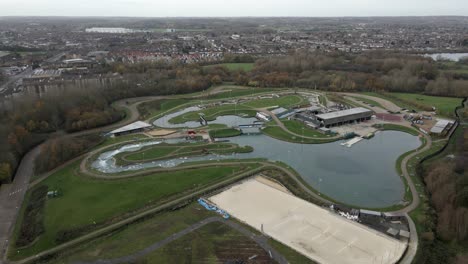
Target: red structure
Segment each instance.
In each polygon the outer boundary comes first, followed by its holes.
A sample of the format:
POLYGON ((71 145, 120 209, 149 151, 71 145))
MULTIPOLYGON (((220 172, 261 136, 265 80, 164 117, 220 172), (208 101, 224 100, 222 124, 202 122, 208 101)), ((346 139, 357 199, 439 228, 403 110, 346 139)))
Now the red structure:
POLYGON ((376 115, 377 119, 387 121, 397 122, 402 121, 402 117, 398 115, 389 114, 383 113, 378 113, 374 115, 376 115))

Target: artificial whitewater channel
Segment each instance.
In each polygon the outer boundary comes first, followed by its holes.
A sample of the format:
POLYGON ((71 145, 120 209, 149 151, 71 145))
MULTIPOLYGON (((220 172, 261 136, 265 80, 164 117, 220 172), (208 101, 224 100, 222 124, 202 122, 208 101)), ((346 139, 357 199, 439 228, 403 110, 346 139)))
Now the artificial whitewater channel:
MULTIPOLYGON (((185 163, 211 160, 240 159, 262 158, 272 161, 280 161, 286 163, 300 174, 305 181, 318 191, 338 201, 345 203, 363 207, 385 207, 400 203, 404 197, 405 188, 400 176, 396 172, 396 160, 401 154, 419 147, 421 143, 418 137, 406 133, 395 131, 382 131, 370 140, 364 140, 350 148, 339 145, 344 141, 322 144, 300 144, 281 141, 265 135, 245 135, 229 138, 229 142, 244 146, 251 146, 254 150, 249 153, 238 153, 226 155, 218 155, 210 154, 201 156, 187 157, 138 163, 122 166, 116 165, 114 156, 120 153, 137 151, 145 147, 159 144, 163 142, 170 144, 184 141, 184 139, 170 140, 158 140, 128 144, 117 149, 102 153, 92 164, 93 168, 104 173, 116 173, 126 171, 137 171, 142 169, 160 167, 173 167, 185 163)), ((229 126, 252 123, 253 119, 229 116, 217 118, 229 126)), ((174 127, 168 122, 171 118, 190 111, 197 111, 190 108, 189 110, 185 109, 157 120, 153 123, 160 127, 174 127)), ((177 124, 177 127, 195 127, 201 124, 197 122, 189 122, 182 124, 177 124)))

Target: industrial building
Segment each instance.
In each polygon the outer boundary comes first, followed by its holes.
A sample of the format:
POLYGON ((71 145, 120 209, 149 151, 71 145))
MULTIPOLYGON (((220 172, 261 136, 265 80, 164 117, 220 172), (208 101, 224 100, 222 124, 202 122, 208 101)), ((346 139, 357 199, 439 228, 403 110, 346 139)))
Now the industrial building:
POLYGON ((133 133, 140 132, 144 131, 149 128, 153 126, 152 125, 142 121, 137 121, 135 122, 130 124, 112 131, 108 133, 114 136, 118 136, 133 133))
POLYGON ((436 124, 431 128, 430 132, 433 134, 438 135, 442 135, 448 131, 449 131, 453 124, 453 122, 452 121, 440 119, 441 120, 438 120, 436 124))
POLYGON ((354 108, 322 114, 316 115, 317 120, 320 122, 320 126, 328 127, 350 123, 354 122, 358 122, 368 120, 370 120, 374 112, 368 109, 362 107, 354 108))

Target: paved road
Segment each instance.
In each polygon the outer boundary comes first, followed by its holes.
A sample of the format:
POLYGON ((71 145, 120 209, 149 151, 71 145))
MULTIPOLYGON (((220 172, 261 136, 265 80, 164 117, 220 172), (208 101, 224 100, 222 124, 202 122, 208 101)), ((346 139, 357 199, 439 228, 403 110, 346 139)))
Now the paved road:
MULTIPOLYGON (((121 142, 110 145, 102 147, 86 154, 80 165, 80 172, 88 176, 97 178, 102 179, 112 180, 133 177, 139 176, 154 172, 173 171, 216 166, 229 166, 243 164, 260 164, 265 167, 269 167, 281 171, 287 175, 295 181, 301 189, 302 189, 309 195, 313 197, 319 201, 326 204, 331 204, 328 200, 319 195, 308 187, 299 179, 297 175, 292 172, 288 169, 270 162, 258 161, 229 161, 231 162, 224 161, 213 163, 205 163, 190 165, 180 166, 169 168, 155 168, 149 169, 142 171, 136 171, 132 173, 122 175, 118 175, 108 176, 91 171, 88 169, 90 160, 94 155, 101 152, 114 146, 132 142, 135 142, 132 140, 121 142)), ((34 183, 35 185, 47 177, 44 177, 34 183)))
POLYGON ((74 262, 74 264, 109 264, 132 263, 154 251, 160 248, 165 246, 171 242, 183 237, 188 234, 210 223, 219 222, 227 225, 253 240, 263 249, 267 252, 270 252, 273 260, 280 264, 287 264, 288 262, 284 256, 283 256, 270 246, 267 241, 267 238, 261 235, 257 235, 238 224, 232 221, 226 220, 220 217, 210 217, 190 226, 183 230, 173 234, 166 238, 151 245, 144 249, 133 254, 118 258, 112 259, 100 260, 87 262, 81 261, 74 262))
MULTIPOLYGON (((19 166, 13 183, 8 185, 3 185, 0 189, 0 210, 2 214, 0 217, 0 256, 3 256, 1 261, 6 262, 6 248, 8 244, 7 238, 10 237, 20 207, 33 172, 33 166, 35 157, 39 154, 39 147, 36 148, 27 153, 19 166), (9 197, 12 196, 14 200, 9 197)), ((26 263, 30 261, 34 261, 38 257, 62 250, 69 247, 83 242, 110 231, 124 224, 128 224, 135 220, 161 209, 161 206, 151 209, 112 225, 95 231, 86 235, 36 255, 16 263, 26 263)), ((130 114, 126 119, 115 124, 108 126, 67 135, 65 136, 77 136, 111 130, 110 129, 130 123, 138 119, 139 115, 137 109, 138 104, 146 101, 169 98, 165 96, 148 97, 134 98, 125 100, 121 100, 116 103, 116 107, 122 107, 126 108, 130 114)), ((404 159, 402 163, 402 167, 404 176, 407 180, 413 195, 413 200, 411 204, 398 212, 406 213, 416 208, 419 203, 419 198, 415 187, 406 169, 406 164, 411 157, 429 148, 431 143, 430 138, 428 138, 428 145, 404 159)), ((328 203, 327 200, 313 192, 298 179, 295 174, 279 166, 265 163, 265 165, 281 170, 294 179, 303 190, 314 197, 323 202, 328 203)), ((411 260, 415 256, 411 253, 417 249, 417 234, 415 230, 410 230, 416 237, 412 236, 410 240, 410 248, 409 253, 405 257, 411 260)), ((386 107, 393 103, 385 103, 386 100, 370 96, 365 96, 380 103, 386 107)), ((164 205, 169 206, 176 202, 180 202, 180 198, 164 205)), ((196 192, 190 195, 195 196, 200 192, 196 192)), ((49 174, 41 178, 45 179, 49 174)), ((410 229, 412 227, 410 218, 410 229)), ((222 165, 222 162, 217 165, 222 165)))
MULTIPOLYGON (((29 187, 30 180, 34 173, 34 161, 40 153, 41 144, 30 151, 24 156, 16 172, 14 180, 11 184, 1 184, 0 191, 0 263, 6 262, 8 243, 13 231, 15 222, 25 195, 26 191, 29 187)), ((128 107, 126 105, 124 101, 120 101, 115 104, 119 107, 126 107, 130 114, 127 118, 115 124, 108 126, 76 133, 68 134, 65 136, 80 136, 105 131, 107 131, 112 128, 133 122, 138 119, 138 112, 135 105, 128 107)))
MULTIPOLYGON (((26 191, 29 187, 31 177, 33 176, 34 160, 40 153, 41 144, 26 154, 19 165, 12 184, 2 184, 0 189, 0 264, 6 262, 8 243, 13 231, 15 222, 25 195, 26 191)), ((116 123, 102 127, 63 135, 66 137, 73 137, 86 135, 96 133, 106 132, 113 129, 136 121, 139 117, 137 106, 142 103, 149 101, 169 98, 174 96, 148 96, 144 97, 139 97, 120 100, 114 103, 115 108, 126 109, 128 116, 124 119, 116 123)), ((195 98, 215 94, 223 92, 222 87, 218 87, 192 97, 195 98)), ((54 170, 41 176, 34 184, 36 184, 45 179, 57 170, 54 170)), ((181 97, 179 95, 174 97, 181 97)))
POLYGON ((9 89, 8 89, 11 84, 13 84, 23 78, 31 74, 33 71, 31 67, 29 67, 24 71, 14 76, 12 76, 4 83, 0 86, 0 94, 4 94, 8 93, 9 89))
MULTIPOLYGON (((0 193, 0 256, 5 256, 9 238, 13 230, 15 221, 27 190, 30 177, 33 173, 33 166, 34 160, 41 150, 37 147, 25 155, 21 162, 16 174, 16 177, 12 184, 6 184, 1 186, 0 193)), ((0 258, 0 263, 3 263, 2 258, 0 258)))
POLYGON ((341 93, 341 94, 354 97, 359 97, 364 98, 375 101, 376 102, 383 106, 386 109, 395 112, 397 112, 401 110, 401 107, 400 107, 394 103, 385 99, 378 97, 363 94, 349 93, 341 93))
POLYGON ((386 108, 382 108, 378 106, 370 106, 366 104, 365 104, 361 101, 357 100, 355 96, 351 97, 352 96, 348 96, 348 94, 344 94, 346 99, 350 101, 366 108, 368 108, 372 110, 376 113, 384 113, 388 114, 388 110, 386 108))
MULTIPOLYGON (((15 222, 25 195, 26 191, 29 187, 30 180, 34 173, 34 161, 40 153, 41 144, 30 151, 24 156, 16 172, 13 182, 10 184, 4 184, 0 186, 0 264, 6 263, 8 243, 13 231, 15 222)), ((87 135, 97 133, 106 132, 113 129, 136 121, 139 117, 139 113, 137 108, 139 104, 149 101, 168 98, 172 96, 148 96, 144 97, 140 97, 125 99, 117 101, 113 104, 116 109, 125 109, 128 115, 125 119, 110 125, 88 130, 63 135, 66 137, 73 137, 87 135)), ((217 87, 195 97, 205 96, 210 94, 214 94, 222 92, 221 87, 217 87)), ((41 176, 35 184, 46 178, 57 170, 54 170, 41 176)))
POLYGON ((263 109, 256 109, 265 112, 271 116, 278 126, 286 132, 300 138, 313 139, 318 141, 322 140, 325 142, 327 142, 334 139, 338 139, 342 137, 338 135, 333 137, 319 138, 321 137, 311 137, 298 134, 291 131, 287 128, 284 124, 277 116, 267 109, 265 108, 261 108, 263 109))
MULTIPOLYGON (((217 183, 201 189, 199 189, 191 193, 175 199, 166 202, 160 205, 153 207, 117 222, 111 224, 70 241, 66 242, 55 247, 41 252, 33 256, 17 261, 11 263, 21 264, 26 263, 33 263, 39 259, 39 258, 53 254, 69 248, 86 242, 103 235, 141 219, 162 211, 170 209, 188 200, 197 198, 212 191, 234 183, 251 175, 266 169, 265 167, 259 167, 259 168, 239 174, 217 183)), ((224 164, 218 164, 221 166, 224 164)))
MULTIPOLYGON (((419 133, 425 137, 427 144, 422 148, 421 148, 404 158, 401 163, 402 174, 405 178, 412 194, 412 201, 408 206, 393 212, 403 214, 407 219, 409 225, 410 237, 408 244, 408 248, 405 254, 399 263, 402 264, 411 264, 417 252, 418 244, 419 240, 417 231, 414 222, 408 214, 419 206, 420 201, 420 197, 408 171, 407 165, 410 159, 431 148, 432 144, 432 139, 427 135, 419 133)), ((376 106, 370 108, 378 113, 389 113, 385 110, 396 111, 402 109, 393 103, 381 98, 361 94, 357 95, 356 94, 342 93, 346 96, 362 97, 375 101, 381 104, 386 109, 376 106)), ((351 97, 347 97, 347 99, 364 106, 370 107, 351 97)), ((410 127, 412 126, 408 123, 403 121, 398 123, 398 124, 410 127)))

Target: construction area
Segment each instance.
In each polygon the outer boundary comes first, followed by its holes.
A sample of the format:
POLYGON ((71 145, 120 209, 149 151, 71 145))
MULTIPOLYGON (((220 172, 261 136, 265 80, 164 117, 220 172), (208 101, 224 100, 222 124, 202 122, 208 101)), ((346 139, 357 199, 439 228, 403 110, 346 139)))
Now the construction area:
POLYGON ((312 260, 322 263, 358 263, 362 264, 371 263, 397 263, 404 253, 407 247, 407 240, 399 240, 390 236, 336 214, 334 210, 323 208, 298 198, 281 188, 277 188, 274 184, 265 184, 265 180, 258 180, 254 178, 245 181, 209 198, 211 202, 228 213, 233 217, 299 252, 312 260))

